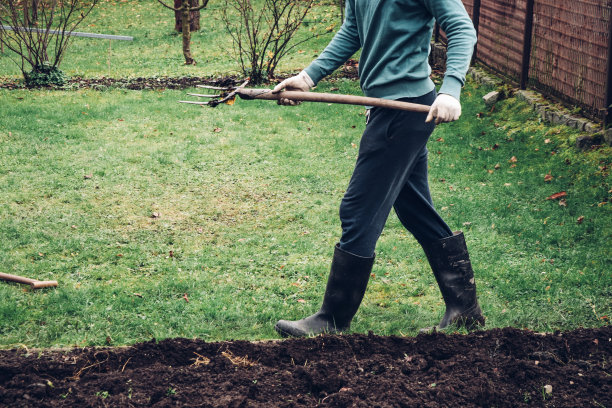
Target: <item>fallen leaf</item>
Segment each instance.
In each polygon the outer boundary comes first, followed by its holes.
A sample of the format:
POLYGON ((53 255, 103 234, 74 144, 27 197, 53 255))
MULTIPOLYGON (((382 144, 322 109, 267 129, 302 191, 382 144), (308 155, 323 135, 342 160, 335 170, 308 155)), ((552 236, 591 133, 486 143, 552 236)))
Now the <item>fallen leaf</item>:
POLYGON ((584 220, 585 217, 584 216, 580 216, 579 218, 578 216, 577 223, 578 224, 582 224, 584 220))
POLYGON ((186 292, 183 296, 183 298, 188 304, 189 302, 188 295, 186 292))
POLYGON ((566 199, 562 199, 560 200, 559 201, 559 205, 562 206, 567 207, 567 203, 566 199))
POLYGON ((561 198, 567 196, 567 193, 564 191, 562 191, 557 193, 550 195, 552 196, 547 197, 546 200, 553 200, 561 198))
POLYGON ((551 182, 549 181, 553 180, 553 176, 550 174, 546 174, 544 177, 544 181, 547 182, 551 182))
POLYGON ((519 160, 514 156, 512 156, 509 161, 513 163, 515 163, 519 160))
POLYGON ((158 218, 162 215, 161 214, 157 212, 153 212, 151 215, 151 218, 158 218))
POLYGON ((444 139, 441 137, 440 137, 435 140, 438 142, 444 142, 444 139))
POLYGON ((552 141, 549 139, 545 139, 544 142, 546 144, 550 143, 552 141))
POLYGON ((83 176, 85 180, 86 179, 92 179, 93 175, 94 174, 88 174, 83 176))
POLYGON ((300 303, 305 303, 307 302, 303 299, 297 299, 297 302, 300 303))
POLYGON ((494 168, 496 170, 500 169, 501 167, 501 166, 499 163, 495 165, 494 168))
POLYGON ((497 144, 495 144, 492 146, 492 150, 495 150, 499 148, 499 144, 495 143, 497 144))
POLYGON ((218 127, 217 127, 212 130, 216 133, 218 133, 222 131, 222 129, 218 127))

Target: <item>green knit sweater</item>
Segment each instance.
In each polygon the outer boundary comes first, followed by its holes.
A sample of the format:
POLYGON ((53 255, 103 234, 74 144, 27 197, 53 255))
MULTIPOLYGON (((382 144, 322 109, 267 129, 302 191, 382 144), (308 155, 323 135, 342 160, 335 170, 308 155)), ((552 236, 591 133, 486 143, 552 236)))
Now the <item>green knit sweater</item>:
POLYGON ((439 92, 449 94, 459 99, 476 40, 475 30, 461 0, 346 0, 346 17, 343 25, 319 57, 305 69, 315 84, 336 69, 361 48, 359 71, 361 88, 366 96, 390 99, 421 96, 433 90, 434 85, 430 78, 431 70, 428 60, 434 21, 438 22, 448 37, 447 67, 442 85, 439 92))

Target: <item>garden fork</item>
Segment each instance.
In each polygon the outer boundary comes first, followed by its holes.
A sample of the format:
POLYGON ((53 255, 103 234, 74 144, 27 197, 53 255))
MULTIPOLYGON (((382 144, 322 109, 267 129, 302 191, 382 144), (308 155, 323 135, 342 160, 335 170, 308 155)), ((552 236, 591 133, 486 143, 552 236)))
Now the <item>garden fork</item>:
POLYGON ((261 88, 249 89, 245 88, 249 81, 248 80, 236 87, 219 87, 204 85, 199 85, 197 87, 220 91, 222 93, 210 95, 191 93, 187 95, 203 98, 210 98, 211 100, 207 102, 193 101, 178 101, 181 103, 204 105, 215 107, 223 103, 231 105, 235 102, 236 96, 248 100, 256 99, 265 100, 278 100, 282 98, 300 102, 304 101, 313 102, 321 102, 386 108, 425 113, 429 112, 430 106, 399 101, 368 97, 340 94, 293 91, 283 91, 275 93, 269 89, 261 88))

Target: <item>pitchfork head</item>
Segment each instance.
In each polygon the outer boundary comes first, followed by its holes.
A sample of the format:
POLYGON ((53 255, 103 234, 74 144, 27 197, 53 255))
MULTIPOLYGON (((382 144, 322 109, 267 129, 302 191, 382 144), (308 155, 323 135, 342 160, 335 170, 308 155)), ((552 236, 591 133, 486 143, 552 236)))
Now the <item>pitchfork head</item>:
POLYGON ((178 101, 181 103, 185 103, 201 105, 207 105, 213 107, 223 103, 231 105, 233 104, 238 93, 242 89, 249 83, 249 79, 243 82, 243 83, 236 87, 219 87, 204 85, 197 85, 197 87, 219 91, 221 93, 209 95, 190 93, 187 95, 203 98, 208 98, 211 100, 207 102, 189 101, 178 101))

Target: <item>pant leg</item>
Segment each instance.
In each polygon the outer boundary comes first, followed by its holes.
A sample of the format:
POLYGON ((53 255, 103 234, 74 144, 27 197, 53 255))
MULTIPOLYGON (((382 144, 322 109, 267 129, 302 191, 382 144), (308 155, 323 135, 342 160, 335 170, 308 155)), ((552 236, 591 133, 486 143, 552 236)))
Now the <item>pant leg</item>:
POLYGON ((394 204, 394 208, 400 221, 407 230, 414 235, 421 245, 427 244, 447 237, 452 236, 452 231, 434 208, 430 193, 428 181, 428 176, 427 149, 424 149, 421 155, 416 162, 410 176, 400 192, 394 204))
MULTIPOLYGON (((434 128, 434 123, 425 123, 426 114, 378 108, 370 110, 370 119, 362 136, 358 159, 348 187, 340 206, 340 217, 342 225, 342 236, 340 240, 340 248, 356 255, 368 257, 373 255, 376 244, 393 205, 409 179, 416 164, 420 162, 428 139, 434 128)), ((431 104, 435 98, 435 91, 422 97, 407 99, 412 103, 431 104)))

